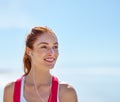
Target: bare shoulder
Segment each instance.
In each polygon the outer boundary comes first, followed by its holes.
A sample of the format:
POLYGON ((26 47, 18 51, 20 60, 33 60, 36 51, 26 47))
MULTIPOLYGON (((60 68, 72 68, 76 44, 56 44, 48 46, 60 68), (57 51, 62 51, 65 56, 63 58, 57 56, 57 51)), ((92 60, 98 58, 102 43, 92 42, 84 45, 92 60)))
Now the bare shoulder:
POLYGON ((76 91, 74 88, 74 87, 67 83, 61 82, 60 85, 60 102, 78 102, 76 91))
POLYGON ((3 99, 4 101, 2 102, 13 102, 13 94, 14 86, 14 82, 10 82, 12 83, 9 83, 5 86, 4 91, 4 95, 3 99))

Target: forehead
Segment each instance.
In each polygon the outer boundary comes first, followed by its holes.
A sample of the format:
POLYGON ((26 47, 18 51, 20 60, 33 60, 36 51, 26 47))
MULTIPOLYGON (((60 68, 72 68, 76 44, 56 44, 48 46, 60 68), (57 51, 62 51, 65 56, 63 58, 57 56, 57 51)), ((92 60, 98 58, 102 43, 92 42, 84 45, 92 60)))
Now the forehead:
POLYGON ((34 42, 37 44, 41 43, 42 42, 50 43, 54 43, 58 42, 56 35, 49 33, 45 32, 47 33, 44 33, 39 36, 38 37, 36 41, 34 42))

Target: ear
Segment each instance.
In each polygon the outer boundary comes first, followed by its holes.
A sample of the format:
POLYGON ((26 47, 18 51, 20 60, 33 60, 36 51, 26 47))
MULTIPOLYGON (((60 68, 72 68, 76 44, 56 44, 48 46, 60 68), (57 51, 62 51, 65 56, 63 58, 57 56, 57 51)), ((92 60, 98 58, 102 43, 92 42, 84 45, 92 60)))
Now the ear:
POLYGON ((31 56, 32 54, 32 50, 28 47, 26 47, 26 51, 27 55, 31 56))

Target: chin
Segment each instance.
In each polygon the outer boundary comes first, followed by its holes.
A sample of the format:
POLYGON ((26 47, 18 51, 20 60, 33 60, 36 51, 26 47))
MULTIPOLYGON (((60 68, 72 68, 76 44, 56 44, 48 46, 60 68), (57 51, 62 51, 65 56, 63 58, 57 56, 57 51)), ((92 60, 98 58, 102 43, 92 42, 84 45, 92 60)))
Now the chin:
POLYGON ((53 69, 54 68, 54 64, 47 64, 45 65, 46 69, 53 69))
POLYGON ((49 67, 48 65, 49 69, 53 69, 54 67, 54 65, 49 65, 49 67))

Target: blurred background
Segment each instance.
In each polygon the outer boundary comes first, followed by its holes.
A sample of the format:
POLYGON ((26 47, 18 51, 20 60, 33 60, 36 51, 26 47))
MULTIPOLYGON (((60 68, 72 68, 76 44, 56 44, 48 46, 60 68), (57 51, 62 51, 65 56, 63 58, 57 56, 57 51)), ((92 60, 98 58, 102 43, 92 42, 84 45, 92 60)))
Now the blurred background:
POLYGON ((22 60, 24 52, 25 37, 32 27, 37 26, 47 26, 51 28, 55 32, 58 37, 59 43, 59 51, 60 55, 57 62, 55 68, 50 72, 59 77, 60 80, 65 81, 69 83, 75 87, 78 96, 79 102, 120 102, 120 41, 120 1, 118 0, 70 0, 50 0, 52 1, 46 0, 0 0, 0 61, 0 102, 2 102, 3 98, 3 90, 5 85, 10 82, 15 80, 20 77, 23 73, 23 65, 22 60))

